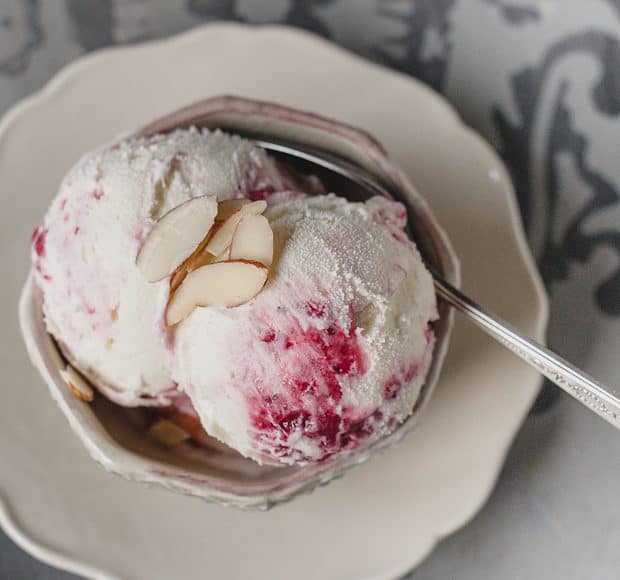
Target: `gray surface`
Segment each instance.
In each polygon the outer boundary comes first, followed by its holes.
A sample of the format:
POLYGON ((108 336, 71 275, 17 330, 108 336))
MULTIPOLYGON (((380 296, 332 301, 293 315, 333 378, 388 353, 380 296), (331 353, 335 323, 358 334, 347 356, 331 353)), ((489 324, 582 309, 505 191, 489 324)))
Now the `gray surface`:
MULTIPOLYGON (((365 56, 414 75, 448 96, 467 122, 490 140, 504 157, 515 182, 528 235, 553 301, 549 344, 599 378, 610 383, 620 383, 620 202, 620 0, 588 0, 552 0, 215 0, 0 0, 0 112, 47 81, 61 66, 85 52, 111 44, 123 44, 173 34, 207 20, 234 19, 257 23, 284 22, 313 31, 365 56)), ((520 433, 489 503, 470 525, 444 541, 425 563, 407 577, 417 580, 472 579, 620 579, 620 435, 568 398, 547 387, 520 433)), ((0 574, 2 578, 70 578, 36 562, 0 534, 0 574)))

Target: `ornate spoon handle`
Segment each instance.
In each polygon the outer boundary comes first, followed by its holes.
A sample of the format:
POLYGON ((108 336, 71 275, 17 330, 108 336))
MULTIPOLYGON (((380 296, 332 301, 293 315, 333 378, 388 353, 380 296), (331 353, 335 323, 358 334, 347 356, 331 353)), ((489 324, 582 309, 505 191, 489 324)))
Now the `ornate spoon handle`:
POLYGON ((435 287, 439 295, 450 304, 469 318, 478 326, 558 386, 620 430, 620 400, 605 387, 594 379, 542 345, 523 336, 513 327, 504 321, 489 313, 444 280, 434 275, 435 287))

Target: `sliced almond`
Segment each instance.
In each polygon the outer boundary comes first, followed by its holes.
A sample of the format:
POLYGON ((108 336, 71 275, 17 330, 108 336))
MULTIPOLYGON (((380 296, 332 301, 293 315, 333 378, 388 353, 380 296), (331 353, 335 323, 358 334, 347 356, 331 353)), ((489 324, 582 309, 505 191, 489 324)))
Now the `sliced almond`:
POLYGON ((211 254, 203 247, 203 248, 191 255, 185 263, 173 273, 170 283, 170 294, 174 293, 179 286, 190 272, 195 270, 200 267, 213 263, 225 261, 229 259, 230 250, 227 248, 223 253, 216 257, 211 254))
POLYGON ((227 261, 230 259, 230 248, 228 248, 225 250, 218 256, 213 260, 213 263, 215 263, 227 261))
POLYGON ((178 288, 182 282, 185 278, 188 272, 185 268, 180 268, 175 271, 172 276, 170 282, 170 295, 172 295, 178 288))
POLYGON ((231 215, 214 231, 212 236, 206 246, 206 250, 214 256, 218 256, 224 252, 230 245, 235 231, 239 223, 244 216, 249 214, 258 215, 263 213, 267 206, 265 200, 258 200, 241 206, 238 210, 231 215))
POLYGON ((197 307, 203 306, 224 307, 233 307, 245 303, 256 295, 263 288, 268 276, 268 270, 264 265, 252 262, 242 261, 229 261, 209 264, 193 271, 188 274, 172 297, 168 305, 166 313, 166 321, 168 325, 173 325, 183 320, 197 307))
POLYGON ((270 267, 273 260, 273 232, 267 219, 261 215, 254 215, 248 214, 243 217, 239 223, 235 231, 231 242, 229 259, 234 260, 238 259, 258 262, 270 267))
MULTIPOLYGON (((209 252, 206 248, 212 237, 214 232, 210 231, 206 235, 190 256, 176 269, 172 275, 170 283, 170 294, 174 293, 178 287, 186 277, 188 273, 202 266, 212 263, 229 260, 229 247, 226 247, 219 255, 215 256, 209 252)), ((218 207, 218 216, 216 216, 215 225, 212 229, 217 231, 224 222, 220 220, 220 216, 230 217, 231 212, 234 213, 242 207, 252 203, 246 199, 236 199, 234 200, 226 200, 220 203, 218 207)), ((249 212, 264 211, 266 206, 262 203, 260 203, 249 208, 249 212)))
POLYGON ((218 205, 218 212, 216 217, 216 221, 224 221, 227 219, 242 207, 252 202, 246 198, 241 198, 239 199, 232 199, 220 201, 218 205))
POLYGON ((174 293, 179 286, 184 280, 188 273, 200 267, 213 262, 215 258, 210 254, 209 254, 204 247, 198 248, 180 267, 176 269, 171 278, 170 285, 170 294, 174 293))
POLYGON ((218 209, 216 196, 199 196, 191 199, 174 208, 164 215, 155 225, 146 238, 137 256, 137 266, 149 282, 159 281, 174 272, 192 253, 208 233, 213 225, 218 209))
POLYGON ((209 253, 205 248, 201 248, 203 249, 190 257, 184 267, 186 270, 186 274, 198 268, 213 263, 229 260, 230 251, 227 247, 220 255, 216 257, 209 253))
POLYGON ((198 416, 177 410, 166 412, 166 418, 184 430, 193 438, 204 432, 202 425, 198 416))
POLYGON ((190 438, 190 434, 172 421, 165 419, 159 419, 150 426, 146 434, 161 443, 169 447, 175 446, 190 438))
POLYGON ((65 369, 60 370, 60 374, 67 385, 72 394, 83 401, 90 402, 94 399, 94 390, 82 375, 77 372, 71 365, 67 365, 65 369))

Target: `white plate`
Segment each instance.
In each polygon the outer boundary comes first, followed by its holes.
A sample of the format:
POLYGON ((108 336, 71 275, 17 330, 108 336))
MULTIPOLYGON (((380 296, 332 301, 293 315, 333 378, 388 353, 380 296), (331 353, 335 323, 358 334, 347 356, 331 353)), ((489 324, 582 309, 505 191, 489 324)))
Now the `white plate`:
POLYGON ((443 536, 459 528, 475 514, 489 494, 510 443, 539 388, 538 375, 459 317, 441 379, 422 425, 398 447, 383 452, 342 479, 268 513, 245 513, 127 482, 103 472, 88 457, 28 361, 19 336, 16 311, 17 298, 28 268, 28 235, 43 214, 64 172, 84 151, 182 105, 214 94, 233 93, 307 109, 363 127, 379 138, 428 201, 447 230, 462 261, 465 290, 536 339, 543 340, 548 310, 546 297, 524 239, 514 195, 503 165, 485 143, 463 126, 444 100, 411 79, 374 66, 304 33, 283 28, 250 29, 239 25, 211 25, 171 40, 98 53, 67 67, 40 93, 11 110, 0 125, 0 180, 4 201, 0 238, 5 261, 0 307, 5 323, 1 332, 1 367, 4 371, 0 417, 0 493, 5 504, 0 520, 7 533, 30 553, 53 565, 88 576, 134 578, 393 578, 417 564, 443 536))

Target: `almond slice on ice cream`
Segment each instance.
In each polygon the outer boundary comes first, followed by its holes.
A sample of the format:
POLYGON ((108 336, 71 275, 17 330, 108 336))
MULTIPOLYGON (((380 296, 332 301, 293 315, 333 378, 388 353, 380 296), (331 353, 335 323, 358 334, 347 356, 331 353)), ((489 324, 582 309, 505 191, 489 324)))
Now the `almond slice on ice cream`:
POLYGON ((149 282, 159 281, 174 272, 195 249, 205 237, 213 225, 218 209, 217 198, 213 196, 199 196, 191 199, 174 208, 164 215, 155 225, 146 238, 137 256, 137 266, 149 282))
POLYGON ((214 256, 218 256, 224 252, 230 245, 236 229, 239 223, 244 216, 249 214, 258 215, 263 213, 267 207, 267 203, 263 200, 257 200, 243 205, 235 212, 222 222, 218 229, 216 229, 206 246, 206 250, 214 256))
POLYGON ((264 265, 252 262, 242 261, 227 261, 214 263, 203 266, 189 273, 173 295, 168 305, 166 313, 166 323, 171 326, 183 320, 197 307, 202 306, 225 307, 232 307, 240 305, 252 299, 263 288, 268 276, 268 270, 264 265))
POLYGON ((198 268, 209 264, 228 260, 230 252, 228 248, 218 256, 216 257, 206 251, 205 247, 202 245, 173 273, 170 282, 170 294, 174 293, 188 274, 198 268))
POLYGON ((216 217, 216 221, 224 221, 236 212, 242 207, 252 202, 246 198, 239 198, 237 199, 231 199, 220 201, 218 207, 218 212, 216 217))
POLYGON ((215 263, 227 261, 230 259, 230 248, 226 248, 221 254, 214 258, 213 257, 212 263, 215 263))
POLYGON ((190 272, 200 267, 208 264, 214 262, 214 257, 205 250, 205 244, 201 243, 201 244, 180 267, 175 270, 171 277, 170 284, 170 294, 176 291, 187 275, 190 272))
POLYGON ((261 215, 254 215, 248 214, 243 217, 239 223, 234 233, 230 247, 230 259, 234 260, 238 259, 258 262, 267 266, 271 265, 273 258, 273 232, 267 219, 261 215))
POLYGON ((147 432, 148 436, 169 447, 175 446, 190 438, 190 434, 172 421, 165 419, 159 419, 150 426, 147 432))
POLYGON ((82 375, 77 372, 71 365, 67 365, 65 369, 60 369, 60 374, 67 385, 72 394, 83 401, 90 402, 94 399, 94 390, 82 375))

